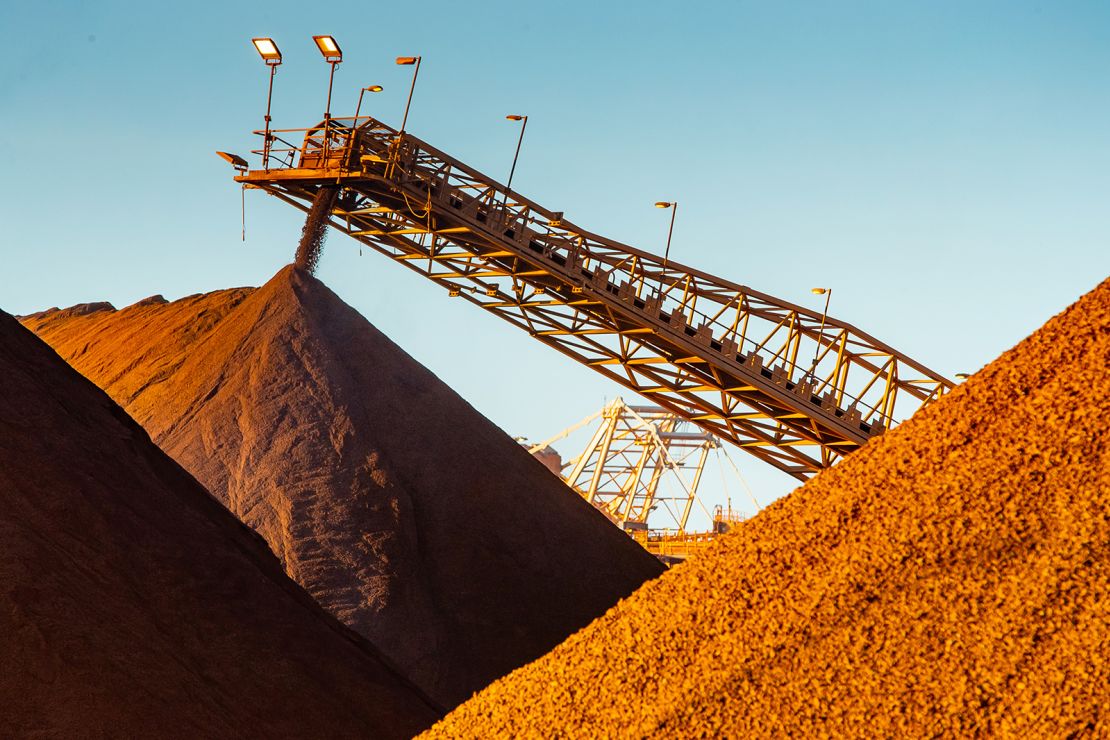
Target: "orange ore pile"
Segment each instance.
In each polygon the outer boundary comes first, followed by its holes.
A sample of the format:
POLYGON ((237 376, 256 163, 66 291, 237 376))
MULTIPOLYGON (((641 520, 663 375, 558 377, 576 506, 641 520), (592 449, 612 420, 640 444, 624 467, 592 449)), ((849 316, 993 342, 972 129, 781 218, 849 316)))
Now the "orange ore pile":
POLYGON ((266 540, 289 574, 328 610, 383 650, 403 672, 441 704, 452 707, 494 679, 542 655, 663 570, 661 565, 563 484, 516 443, 308 273, 287 266, 262 288, 226 290, 167 303, 156 297, 119 311, 103 304, 43 313, 23 320, 79 371, 105 390, 150 433, 155 442, 266 540))
POLYGON ((1110 428, 1110 279, 956 390, 769 508, 706 552, 654 580, 541 659, 494 683, 429 731, 427 737, 911 737, 930 736, 1085 737, 1110 735, 1110 428))
POLYGON ((4 737, 361 737, 406 738, 431 724, 442 713, 364 641, 327 614, 285 574, 267 546, 152 443, 147 434, 114 403, 8 315, 0 312, 0 623, 0 722, 4 737))

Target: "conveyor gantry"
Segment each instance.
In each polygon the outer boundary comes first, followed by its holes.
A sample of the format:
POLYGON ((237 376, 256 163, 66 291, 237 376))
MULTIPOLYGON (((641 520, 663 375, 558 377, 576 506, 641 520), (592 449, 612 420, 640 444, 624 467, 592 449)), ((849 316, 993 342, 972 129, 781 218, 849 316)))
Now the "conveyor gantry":
POLYGON ((551 347, 799 479, 806 479, 952 388, 949 380, 847 323, 732 282, 591 233, 410 134, 401 134, 371 117, 329 119, 312 128, 271 132, 301 141, 295 145, 279 137, 266 149, 262 168, 243 173, 235 180, 269 193, 307 212, 321 185, 340 187, 330 224, 373 249, 442 285, 447 291, 505 319, 551 347))

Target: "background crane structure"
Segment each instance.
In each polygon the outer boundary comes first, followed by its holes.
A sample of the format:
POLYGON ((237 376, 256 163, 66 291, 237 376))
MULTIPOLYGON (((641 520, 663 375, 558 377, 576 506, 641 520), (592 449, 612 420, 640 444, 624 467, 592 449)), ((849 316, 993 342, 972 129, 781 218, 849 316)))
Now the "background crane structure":
POLYGON ((445 290, 503 318, 548 345, 706 431, 803 481, 952 388, 950 381, 850 324, 588 231, 408 133, 400 133, 370 116, 328 119, 307 129, 269 130, 275 144, 254 152, 264 158, 260 169, 240 172, 235 181, 260 189, 308 213, 317 196, 331 200, 327 223, 371 248, 442 285, 445 290))
MULTIPOLYGON (((706 546, 746 517, 737 510, 718 504, 711 515, 698 498, 698 491, 710 452, 714 452, 719 466, 726 461, 757 510, 761 507, 734 462, 715 437, 673 413, 656 406, 631 406, 619 397, 591 415, 537 445, 518 440, 576 493, 604 513, 610 521, 667 564, 678 563, 706 546), (551 445, 580 431, 590 430, 590 438, 581 454, 565 462, 551 445), (691 533, 686 526, 695 503, 711 521, 711 530, 691 533)), ((722 484, 726 475, 721 467, 722 484)))
POLYGON ((666 515, 673 531, 684 532, 696 499, 707 456, 720 445, 714 436, 698 429, 691 423, 660 407, 629 405, 619 396, 599 411, 547 440, 529 447, 532 454, 540 453, 577 430, 600 420, 581 455, 562 464, 560 474, 564 482, 606 515, 615 524, 628 531, 649 531, 648 519, 657 509, 666 515))

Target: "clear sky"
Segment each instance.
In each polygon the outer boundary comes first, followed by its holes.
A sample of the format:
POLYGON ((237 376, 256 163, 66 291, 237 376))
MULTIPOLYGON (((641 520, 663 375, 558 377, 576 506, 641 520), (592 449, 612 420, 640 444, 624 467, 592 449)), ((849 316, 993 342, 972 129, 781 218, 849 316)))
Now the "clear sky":
MULTIPOLYGON (((246 154, 264 113, 267 72, 248 41, 254 35, 274 36, 285 56, 273 93, 276 127, 301 127, 320 119, 329 71, 310 40, 313 33, 335 34, 346 55, 336 77, 334 114, 352 114, 359 85, 382 84, 386 90, 368 101, 368 112, 399 125, 410 69, 392 64, 397 54, 425 57, 408 127, 412 132, 482 170, 507 176, 517 132, 505 114, 528 113, 530 121, 514 183, 521 191, 594 232, 661 252, 669 213, 651 208, 656 199, 680 201, 672 253, 685 262, 788 300, 807 303, 813 285, 833 287, 832 312, 949 376, 981 367, 1110 274, 1110 2, 581 2, 242 2, 49 2, 0 4, 0 128, 6 141, 0 180, 0 308, 16 314, 92 300, 123 306, 156 292, 173 299, 190 293, 263 282, 292 257, 302 221, 301 213, 260 193, 247 193, 247 242, 240 242, 240 193, 216 148, 246 154)), ((338 293, 510 434, 542 439, 592 412, 621 390, 474 307, 448 298, 441 289, 333 233, 318 275, 338 293)), ((790 490, 793 482, 741 453, 732 454, 764 502, 790 490)), ((709 484, 710 505, 724 494, 709 484)))

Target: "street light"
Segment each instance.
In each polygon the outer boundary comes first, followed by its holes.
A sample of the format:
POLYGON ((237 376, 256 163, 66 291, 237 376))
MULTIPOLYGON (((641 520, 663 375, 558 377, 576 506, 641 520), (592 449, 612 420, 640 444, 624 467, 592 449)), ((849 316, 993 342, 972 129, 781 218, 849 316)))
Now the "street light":
POLYGON ((315 35, 313 39, 325 60, 331 67, 325 117, 325 126, 330 117, 330 104, 332 93, 332 85, 336 66, 342 62, 342 51, 333 37, 329 35, 315 35))
POLYGON ((511 184, 515 173, 515 169, 519 155, 524 134, 527 126, 528 119, 528 115, 507 115, 506 120, 518 122, 522 122, 522 124, 511 169, 506 188, 507 191, 511 192, 511 184))
POLYGON ((662 268, 665 271, 667 265, 673 232, 673 228, 677 211, 678 202, 659 201, 654 204, 656 208, 666 209, 668 208, 672 210, 672 214, 669 228, 662 268))
POLYGON ((414 57, 396 57, 396 64, 403 66, 415 65, 414 71, 401 128, 398 135, 398 142, 404 133, 407 123, 407 119, 419 70, 422 56, 416 56, 414 57))
POLYGON ((383 87, 379 85, 371 85, 360 89, 360 93, 358 103, 356 106, 354 126, 357 126, 357 123, 364 93, 367 92, 377 93, 382 91, 383 87))
POLYGON ((829 305, 831 299, 832 289, 828 288, 815 287, 810 290, 814 295, 825 295, 826 299, 824 309, 822 315, 817 347, 815 350, 813 362, 809 371, 811 375, 815 370, 818 362, 818 358, 823 345, 823 332, 825 327, 829 305))
POLYGON ((955 377, 960 380, 965 380, 969 378, 970 374, 965 372, 955 373, 955 377))
POLYGON ((270 125, 271 121, 271 107, 273 82, 277 67, 282 63, 282 56, 276 44, 270 37, 257 37, 250 40, 265 63, 270 69, 270 74, 265 119, 265 125, 263 155, 263 161, 264 169, 268 170, 268 160, 271 143, 270 125))

